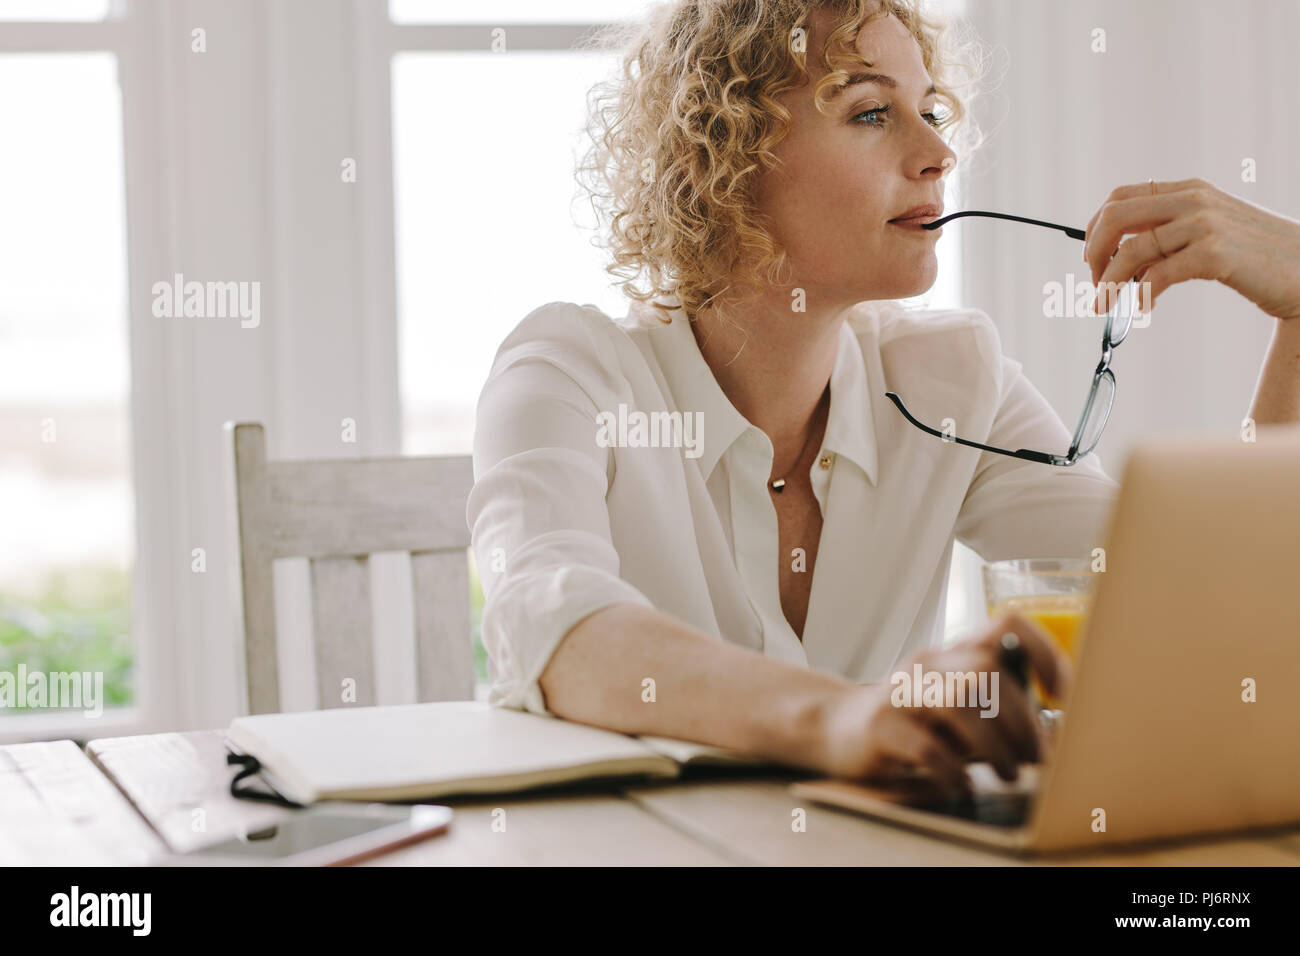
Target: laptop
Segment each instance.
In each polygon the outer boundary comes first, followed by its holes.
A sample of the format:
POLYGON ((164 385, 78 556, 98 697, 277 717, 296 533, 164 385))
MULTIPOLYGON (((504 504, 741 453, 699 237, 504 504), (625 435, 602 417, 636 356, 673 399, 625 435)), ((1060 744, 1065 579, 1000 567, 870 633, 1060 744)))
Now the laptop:
POLYGON ((1105 537, 1105 572, 1098 572, 1092 605, 1084 625, 1063 720, 1043 765, 1023 767, 1014 784, 999 780, 988 763, 969 765, 974 799, 959 802, 937 798, 927 781, 871 786, 836 779, 792 784, 792 792, 803 798, 926 831, 1020 853, 1074 850, 1300 823, 1300 426, 1260 426, 1255 443, 1233 438, 1168 438, 1148 443, 1128 457, 1105 537))

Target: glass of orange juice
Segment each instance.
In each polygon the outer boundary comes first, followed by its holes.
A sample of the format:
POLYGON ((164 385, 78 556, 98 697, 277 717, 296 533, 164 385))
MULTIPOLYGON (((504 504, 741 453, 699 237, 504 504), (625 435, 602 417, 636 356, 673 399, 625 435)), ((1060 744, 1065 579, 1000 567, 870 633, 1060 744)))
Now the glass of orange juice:
MULTIPOLYGON (((1031 558, 984 563, 983 572, 987 609, 991 621, 1007 613, 1016 613, 1039 626, 1073 662, 1076 658, 1078 640, 1092 599, 1094 580, 1090 560, 1086 558, 1031 558)), ((1058 710, 1060 702, 1046 691, 1035 676, 1031 678, 1034 692, 1046 707, 1058 710)))

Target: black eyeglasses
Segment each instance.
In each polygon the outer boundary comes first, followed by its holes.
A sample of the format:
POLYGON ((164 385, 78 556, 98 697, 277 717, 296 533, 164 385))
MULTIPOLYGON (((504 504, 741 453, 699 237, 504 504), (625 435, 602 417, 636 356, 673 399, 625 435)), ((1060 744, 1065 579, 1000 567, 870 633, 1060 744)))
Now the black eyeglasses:
MULTIPOLYGON (((1115 396, 1115 377, 1109 366, 1113 350, 1123 341, 1132 326, 1137 280, 1131 280, 1118 296, 1108 313, 1103 338, 1101 359, 1095 370, 1087 400, 1067 453, 1062 455, 1028 449, 1008 450, 964 439, 933 428, 917 420, 907 409, 899 395, 891 391, 886 394, 908 421, 922 430, 947 442, 961 444, 1000 454, 1051 465, 1071 466, 1094 450, 1106 425, 1115 396)), ((968 216, 1004 219, 1059 230, 1072 238, 1084 240, 1086 235, 1084 230, 1028 218, 998 213, 968 210, 955 213, 929 223, 922 224, 922 228, 935 229, 952 220, 968 216)))

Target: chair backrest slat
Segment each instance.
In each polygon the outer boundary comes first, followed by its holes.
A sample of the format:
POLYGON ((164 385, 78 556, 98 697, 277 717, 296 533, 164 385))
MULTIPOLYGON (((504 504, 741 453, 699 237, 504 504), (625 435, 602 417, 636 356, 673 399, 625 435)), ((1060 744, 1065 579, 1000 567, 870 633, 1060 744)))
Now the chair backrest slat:
POLYGON ((465 550, 435 552, 415 552, 411 556, 415 618, 415 638, 417 695, 420 700, 456 700, 472 698, 474 665, 471 644, 457 638, 470 632, 469 603, 455 598, 469 592, 468 560, 465 550))
POLYGON ((316 660, 318 703, 322 709, 354 705, 374 706, 377 702, 371 621, 370 570, 367 557, 311 558, 313 625, 316 660))

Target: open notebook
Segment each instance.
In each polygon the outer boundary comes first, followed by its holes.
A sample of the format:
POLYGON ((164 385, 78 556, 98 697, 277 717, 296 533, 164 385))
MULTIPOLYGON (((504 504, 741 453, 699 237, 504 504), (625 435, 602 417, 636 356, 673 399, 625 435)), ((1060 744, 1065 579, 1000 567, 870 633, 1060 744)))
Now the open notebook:
POLYGON ((673 778, 687 765, 762 765, 759 759, 700 744, 649 736, 635 737, 546 716, 495 707, 475 700, 256 715, 234 719, 226 737, 237 750, 257 758, 266 781, 284 796, 304 805, 321 800, 377 801, 427 799, 456 794, 501 793, 588 779, 630 776, 673 778))

